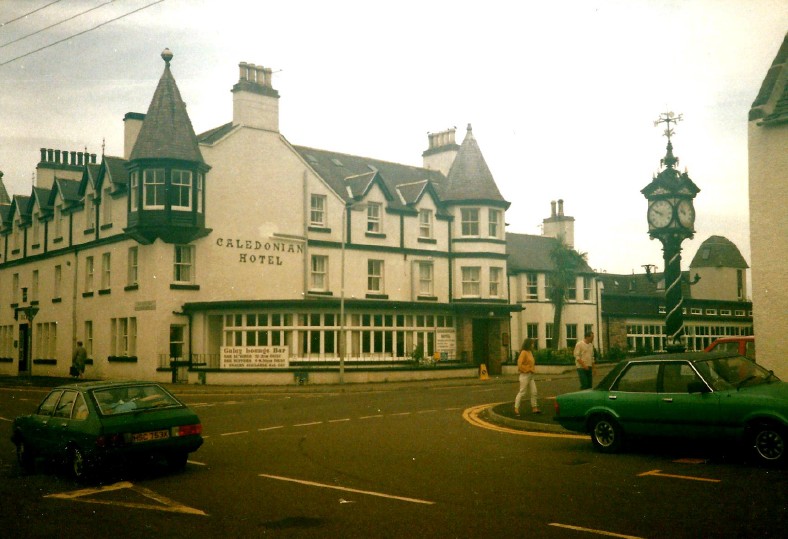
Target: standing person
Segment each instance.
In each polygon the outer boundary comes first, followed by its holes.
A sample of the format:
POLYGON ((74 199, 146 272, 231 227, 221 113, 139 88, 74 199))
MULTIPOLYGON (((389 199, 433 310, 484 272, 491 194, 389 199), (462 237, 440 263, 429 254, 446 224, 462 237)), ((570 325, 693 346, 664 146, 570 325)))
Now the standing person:
POLYGON ((85 369, 85 365, 87 357, 87 353, 82 341, 77 341, 77 345, 74 351, 72 359, 72 374, 78 378, 82 378, 85 369))
POLYGON ((594 349, 593 344, 594 333, 590 331, 585 334, 583 340, 576 343, 574 350, 574 356, 577 370, 580 382, 580 389, 588 389, 592 387, 593 379, 594 355, 594 349))
POLYGON ((519 356, 517 361, 520 387, 515 399, 514 408, 515 415, 520 416, 519 408, 521 401, 529 389, 532 409, 532 413, 537 414, 541 413, 538 407, 537 400, 537 391, 534 379, 535 369, 535 359, 532 352, 533 344, 533 340, 527 337, 523 342, 519 356))

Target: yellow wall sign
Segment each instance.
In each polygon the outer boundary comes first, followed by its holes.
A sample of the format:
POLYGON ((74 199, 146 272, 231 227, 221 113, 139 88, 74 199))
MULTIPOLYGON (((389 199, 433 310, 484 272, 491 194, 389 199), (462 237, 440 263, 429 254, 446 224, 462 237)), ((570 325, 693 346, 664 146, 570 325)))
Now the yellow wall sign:
POLYGON ((289 347, 285 346, 237 346, 233 347, 221 347, 221 368, 225 369, 282 368, 289 368, 289 347))

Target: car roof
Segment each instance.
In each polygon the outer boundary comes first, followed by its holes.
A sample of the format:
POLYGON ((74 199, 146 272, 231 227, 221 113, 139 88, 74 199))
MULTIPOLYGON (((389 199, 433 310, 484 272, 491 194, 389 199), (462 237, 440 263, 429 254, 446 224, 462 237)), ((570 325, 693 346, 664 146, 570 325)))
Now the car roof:
POLYGON ((742 357, 737 351, 726 351, 716 352, 686 352, 678 353, 660 354, 631 358, 625 361, 632 362, 641 362, 645 361, 652 362, 656 361, 661 362, 668 361, 683 360, 692 362, 735 357, 742 357))
POLYGON ((142 381, 138 380, 120 380, 108 381, 92 381, 66 384, 55 387, 54 389, 72 389, 85 391, 86 390, 108 389, 135 386, 143 384, 146 385, 160 385, 155 382, 142 381))

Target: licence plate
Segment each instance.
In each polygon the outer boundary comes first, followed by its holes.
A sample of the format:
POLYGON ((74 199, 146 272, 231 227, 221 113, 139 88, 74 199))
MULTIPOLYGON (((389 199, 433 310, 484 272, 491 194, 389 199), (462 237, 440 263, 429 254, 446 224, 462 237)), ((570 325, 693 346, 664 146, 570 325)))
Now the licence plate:
POLYGON ((145 442, 155 440, 165 439, 169 437, 169 430, 161 430, 157 431, 153 431, 140 433, 134 433, 132 436, 132 443, 145 442))

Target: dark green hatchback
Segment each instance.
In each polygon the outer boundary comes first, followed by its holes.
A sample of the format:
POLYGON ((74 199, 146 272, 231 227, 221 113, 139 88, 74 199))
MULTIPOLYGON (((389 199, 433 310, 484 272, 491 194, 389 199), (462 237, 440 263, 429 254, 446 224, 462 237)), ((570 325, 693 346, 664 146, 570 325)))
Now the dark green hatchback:
POLYGON ((593 445, 601 452, 614 452, 621 448, 625 437, 660 437, 728 440, 742 443, 759 460, 767 464, 784 465, 787 459, 786 446, 788 439, 788 384, 780 381, 774 374, 735 352, 665 354, 622 361, 593 389, 557 396, 555 420, 569 430, 590 433, 593 445))
POLYGON ((33 471, 37 457, 55 459, 67 463, 73 477, 80 479, 104 465, 132 458, 163 457, 172 469, 181 469, 186 465, 188 454, 197 450, 203 442, 201 422, 196 414, 160 385, 151 382, 129 381, 125 382, 89 382, 65 385, 53 389, 32 414, 18 417, 13 422, 12 442, 16 445, 18 461, 24 470, 33 471))

